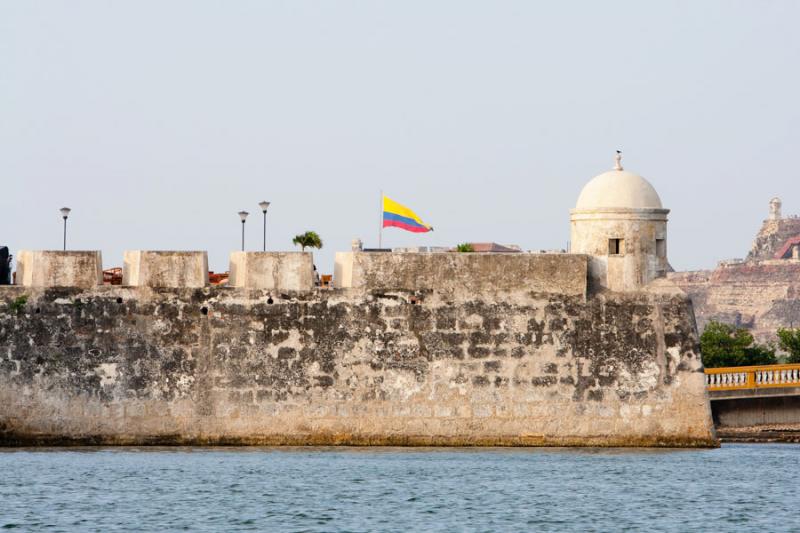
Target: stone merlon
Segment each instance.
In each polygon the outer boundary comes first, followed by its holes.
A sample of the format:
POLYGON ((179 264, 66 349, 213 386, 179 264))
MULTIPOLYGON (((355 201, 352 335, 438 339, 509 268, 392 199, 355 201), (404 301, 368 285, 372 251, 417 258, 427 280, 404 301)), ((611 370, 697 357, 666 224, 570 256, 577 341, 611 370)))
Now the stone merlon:
POLYGON ((103 284, 102 271, 102 257, 100 251, 37 251, 21 250, 17 256, 17 272, 16 277, 18 285, 29 287, 72 287, 88 288, 103 284))
POLYGON ((336 287, 366 290, 402 290, 417 291, 432 290, 461 299, 471 298, 475 296, 516 292, 586 296, 588 257, 584 255, 558 254, 405 253, 339 252, 335 259, 334 282, 336 287))
POLYGON ((313 258, 311 252, 231 252, 230 257, 230 276, 228 285, 232 287, 241 287, 251 289, 270 289, 286 291, 308 291, 314 288, 313 258))
POLYGON ((208 266, 207 253, 203 251, 142 251, 138 250, 124 252, 123 285, 159 288, 198 287, 208 286, 208 266))

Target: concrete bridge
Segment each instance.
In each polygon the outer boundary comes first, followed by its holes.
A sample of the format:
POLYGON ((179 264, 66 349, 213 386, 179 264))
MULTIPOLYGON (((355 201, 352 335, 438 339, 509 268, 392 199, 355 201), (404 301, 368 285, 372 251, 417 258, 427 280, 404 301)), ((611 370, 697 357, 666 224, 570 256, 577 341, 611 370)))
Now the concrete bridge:
POLYGON ((720 437, 750 436, 755 438, 759 436, 780 438, 782 434, 794 436, 800 434, 800 364, 785 364, 741 367, 713 368, 705 370, 706 384, 709 394, 714 422, 720 437))

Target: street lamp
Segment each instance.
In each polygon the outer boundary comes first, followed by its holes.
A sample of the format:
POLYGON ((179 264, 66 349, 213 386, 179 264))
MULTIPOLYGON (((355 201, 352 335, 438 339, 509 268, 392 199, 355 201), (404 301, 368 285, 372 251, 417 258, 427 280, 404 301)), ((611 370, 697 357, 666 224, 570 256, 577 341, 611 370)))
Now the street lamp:
POLYGON ((245 211, 241 211, 237 214, 240 216, 242 224, 242 251, 246 250, 245 249, 245 225, 246 219, 249 214, 249 213, 245 211))
POLYGON ((62 207, 64 208, 59 209, 64 221, 63 228, 63 250, 66 251, 66 236, 67 220, 70 213, 71 209, 67 207, 62 207))
POLYGON ((266 251, 266 216, 267 210, 271 202, 263 201, 258 204, 262 210, 263 216, 263 251, 266 251))

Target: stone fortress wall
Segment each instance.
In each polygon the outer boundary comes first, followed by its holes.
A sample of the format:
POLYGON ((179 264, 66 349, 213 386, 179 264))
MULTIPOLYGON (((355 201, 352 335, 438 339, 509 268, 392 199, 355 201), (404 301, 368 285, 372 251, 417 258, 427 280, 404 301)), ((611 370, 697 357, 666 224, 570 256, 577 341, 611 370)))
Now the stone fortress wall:
MULTIPOLYGON (((258 254, 235 258, 238 282, 228 287, 210 287, 195 274, 205 263, 204 253, 139 253, 124 267, 136 271, 123 276, 132 286, 55 286, 48 277, 19 278, 46 281, 0 288, 0 444, 287 444, 709 446, 716 444, 704 382, 690 300, 674 289, 587 293, 588 257, 581 254, 342 254, 336 268, 350 268, 349 282, 334 290, 316 290, 310 281, 310 254, 258 254), (181 275, 156 275, 172 262, 184 268, 181 275)), ((65 257, 44 253, 38 264, 47 269, 49 259, 67 264, 65 257)), ((77 269, 96 272, 90 261, 77 269)))
POLYGON ((121 286, 100 286, 100 253, 22 252, 21 286, 0 288, 0 444, 96 443, 125 444, 286 444, 716 446, 692 306, 687 295, 667 280, 667 214, 654 187, 642 177, 623 170, 618 152, 614 169, 597 176, 584 187, 571 214, 572 254, 492 253, 394 253, 353 251, 336 255, 334 290, 316 290, 310 253, 232 253, 229 286, 209 286, 205 252, 126 252, 121 286))
POLYGON ((780 199, 774 198, 770 203, 770 213, 757 234, 750 251, 745 259, 721 261, 715 270, 706 270, 669 273, 669 279, 683 289, 693 300, 698 327, 701 332, 709 321, 713 320, 744 327, 750 330, 759 343, 777 343, 776 330, 781 327, 800 327, 800 258, 798 254, 799 244, 791 245, 796 240, 800 241, 800 217, 782 217, 780 199))
POLYGON ((367 290, 401 289, 416 291, 435 291, 455 298, 475 294, 493 294, 514 292, 555 293, 585 298, 587 287, 588 257, 584 255, 560 254, 529 254, 435 253, 387 253, 341 252, 336 254, 335 261, 334 278, 336 287, 367 290))

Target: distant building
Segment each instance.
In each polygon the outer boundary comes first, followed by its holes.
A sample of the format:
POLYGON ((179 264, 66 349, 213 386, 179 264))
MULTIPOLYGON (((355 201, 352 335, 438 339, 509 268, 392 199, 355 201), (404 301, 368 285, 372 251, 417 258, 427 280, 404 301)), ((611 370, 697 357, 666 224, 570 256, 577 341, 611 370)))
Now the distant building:
POLYGON ((398 253, 436 253, 447 252, 451 250, 447 247, 435 246, 428 247, 424 246, 420 246, 418 247, 397 247, 392 249, 393 252, 398 253))
POLYGON ((504 245, 493 242, 485 243, 487 242, 475 242, 473 243, 468 243, 472 247, 474 252, 495 253, 518 253, 522 252, 521 248, 517 245, 504 245))
POLYGON ((778 252, 777 251, 774 257, 776 259, 785 259, 800 260, 800 235, 787 239, 787 240, 778 252))
MULTIPOLYGON (((473 247, 473 252, 490 253, 521 253, 522 251, 518 245, 504 245, 493 242, 488 243, 466 243, 473 247)), ((418 246, 416 247, 398 247, 392 248, 392 252, 399 253, 434 253, 453 252, 455 248, 436 246, 427 247, 425 246, 418 246)))
POLYGON ((793 255, 799 253, 797 239, 800 235, 800 217, 793 216, 783 217, 781 213, 782 201, 777 196, 769 202, 769 217, 763 223, 746 258, 747 262, 775 259, 785 259, 800 258, 800 256, 793 255))
POLYGON ((769 216, 763 223, 745 260, 739 259, 719 261, 716 269, 674 273, 668 277, 689 294, 693 302, 698 328, 701 332, 710 320, 714 320, 746 328, 754 335, 758 342, 777 342, 776 329, 783 327, 795 327, 800 325, 800 218, 793 216, 784 217, 781 213, 781 200, 776 197, 769 202, 769 216))

